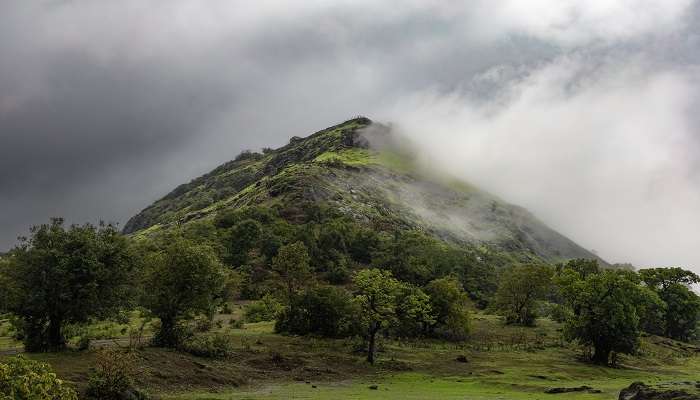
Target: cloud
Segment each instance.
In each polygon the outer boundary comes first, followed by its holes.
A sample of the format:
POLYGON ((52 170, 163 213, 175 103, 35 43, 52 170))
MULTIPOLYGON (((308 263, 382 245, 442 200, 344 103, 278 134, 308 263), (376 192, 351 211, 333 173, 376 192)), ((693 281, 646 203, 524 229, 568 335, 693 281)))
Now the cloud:
POLYGON ((690 115, 697 106, 700 72, 696 67, 661 68, 643 55, 590 60, 585 54, 568 54, 503 83, 500 69, 489 71, 476 80, 497 80, 502 90, 488 102, 481 102, 459 92, 448 93, 419 92, 387 111, 386 118, 398 122, 399 130, 421 146, 426 160, 533 211, 551 225, 612 261, 630 261, 638 265, 677 264, 700 268, 700 260, 696 250, 700 244, 700 228, 696 222, 700 211, 700 182, 697 178, 696 168, 700 155, 700 137, 697 125, 691 123, 690 115))
POLYGON ((57 215, 78 222, 103 219, 122 222, 170 189, 230 159, 243 149, 282 145, 293 135, 304 135, 359 113, 407 126, 407 134, 431 135, 429 156, 454 160, 443 167, 484 185, 509 200, 530 207, 550 223, 608 258, 647 263, 686 261, 687 250, 697 236, 684 221, 693 217, 700 166, 692 136, 700 122, 691 110, 696 106, 698 50, 697 0, 634 0, 602 1, 546 0, 405 1, 400 7, 385 1, 256 1, 213 0, 35 1, 0 1, 0 250, 9 247, 29 226, 57 215))

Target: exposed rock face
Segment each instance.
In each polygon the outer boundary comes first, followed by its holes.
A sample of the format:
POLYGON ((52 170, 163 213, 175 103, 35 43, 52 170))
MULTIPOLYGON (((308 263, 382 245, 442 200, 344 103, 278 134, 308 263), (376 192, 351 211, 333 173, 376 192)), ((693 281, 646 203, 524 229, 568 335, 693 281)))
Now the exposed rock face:
POLYGON ((661 390, 650 387, 640 382, 635 382, 620 392, 618 399, 621 400, 700 400, 700 396, 693 394, 691 394, 683 390, 661 390))

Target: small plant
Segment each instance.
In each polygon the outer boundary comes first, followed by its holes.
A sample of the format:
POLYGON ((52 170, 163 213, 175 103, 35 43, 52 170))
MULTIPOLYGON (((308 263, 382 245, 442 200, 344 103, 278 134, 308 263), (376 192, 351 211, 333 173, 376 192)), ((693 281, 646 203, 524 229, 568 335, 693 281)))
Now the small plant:
POLYGON ((75 391, 69 387, 53 373, 50 367, 46 364, 28 360, 20 356, 8 359, 5 363, 0 363, 0 399, 14 400, 29 399, 72 400, 77 400, 77 395, 75 391))
POLYGON ((198 332, 207 332, 211 330, 213 326, 213 322, 211 319, 207 318, 200 318, 202 319, 197 319, 195 322, 195 330, 198 332))
POLYGON ((82 335, 84 336, 80 336, 78 340, 76 345, 78 350, 81 351, 89 350, 91 341, 90 337, 86 335, 82 335))
POLYGON ((86 396, 88 399, 111 400, 118 400, 127 398, 132 399, 146 399, 145 395, 134 388, 134 378, 138 372, 136 365, 136 356, 134 352, 117 349, 106 349, 100 351, 97 356, 96 366, 89 378, 86 396))
POLYGON ((243 320, 239 319, 231 318, 229 322, 230 327, 234 329, 242 329, 244 326, 243 320))
POLYGON ((282 304, 269 294, 264 296, 261 300, 250 304, 245 307, 245 319, 249 322, 258 322, 275 320, 283 308, 282 304))
POLYGON ((193 336, 184 342, 181 347, 182 350, 194 355, 202 357, 215 358, 227 358, 233 354, 234 348, 232 340, 230 336, 222 333, 214 333, 210 334, 193 336))
POLYGON ((221 308, 221 314, 232 314, 233 312, 233 311, 230 304, 228 303, 223 303, 222 307, 221 308))

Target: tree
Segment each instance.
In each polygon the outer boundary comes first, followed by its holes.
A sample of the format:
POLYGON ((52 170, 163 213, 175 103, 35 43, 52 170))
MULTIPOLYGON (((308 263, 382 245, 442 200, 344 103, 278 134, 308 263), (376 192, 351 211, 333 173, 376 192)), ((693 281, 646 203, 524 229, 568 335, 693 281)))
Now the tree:
POLYGON ((162 321, 154 340, 156 344, 165 347, 176 347, 182 340, 182 321, 191 317, 198 313, 208 313, 214 307, 222 292, 224 284, 224 277, 221 264, 211 247, 196 244, 185 239, 175 237, 160 251, 150 254, 146 261, 146 271, 143 283, 145 288, 142 300, 143 306, 162 321))
POLYGON ((678 284, 689 286, 693 284, 700 283, 700 276, 690 271, 677 267, 670 268, 655 268, 643 269, 638 272, 642 280, 650 287, 658 289, 663 289, 671 285, 678 284))
POLYGON ((30 238, 23 238, 20 245, 13 249, 2 272, 3 276, 0 281, 6 294, 5 308, 20 318, 26 351, 58 350, 66 347, 62 327, 67 323, 83 323, 92 318, 106 318, 114 315, 131 301, 131 281, 134 262, 134 257, 126 239, 113 226, 101 224, 97 227, 87 224, 81 226, 73 225, 66 229, 62 219, 56 217, 48 224, 32 227, 30 238))
POLYGON ((497 309, 505 318, 507 324, 518 324, 528 326, 534 325, 536 317, 536 302, 543 299, 550 289, 552 272, 549 266, 534 264, 515 266, 504 272, 496 294, 495 303, 497 309))
POLYGON ((572 270, 576 272, 582 279, 586 279, 589 275, 596 274, 600 272, 600 268, 597 260, 593 259, 574 259, 567 262, 563 267, 564 268, 572 270))
POLYGON ((357 291, 355 299, 360 309, 360 317, 366 330, 366 337, 368 342, 367 361, 374 364, 376 349, 376 336, 379 331, 389 326, 393 321, 396 316, 396 300, 397 290, 400 286, 399 280, 394 279, 390 271, 375 269, 364 269, 356 273, 353 278, 353 281, 357 291))
POLYGON ((468 309, 469 299, 458 280, 453 277, 446 277, 431 281, 425 289, 430 297, 430 302, 435 318, 435 323, 431 329, 440 333, 444 336, 454 339, 465 339, 469 332, 470 317, 468 309))
POLYGON ((309 264, 310 258, 306 246, 301 242, 297 242, 283 246, 279 250, 277 256, 273 257, 272 266, 273 270, 279 274, 284 282, 287 292, 287 298, 290 302, 296 292, 302 287, 306 285, 312 276, 309 264))
POLYGON ((665 336, 684 341, 690 340, 695 334, 700 313, 700 298, 690 289, 683 284, 675 283, 666 287, 659 292, 659 295, 666 304, 665 327, 665 336))
POLYGON ((237 266, 244 264, 249 260, 249 252, 257 245, 261 238, 262 234, 262 227, 260 223, 252 219, 247 219, 238 223, 230 229, 227 235, 226 242, 226 252, 227 250, 226 260, 230 265, 237 266))
POLYGON ((425 335, 435 322, 435 318, 431 303, 431 298, 424 291, 417 287, 406 283, 401 283, 398 288, 395 300, 396 304, 396 320, 392 330, 399 336, 405 337, 425 335))
POLYGON ((660 334, 679 340, 689 340, 695 333, 697 324, 700 318, 700 297, 690 289, 690 285, 700 283, 700 277, 692 272, 676 267, 672 268, 656 268, 639 270, 640 277, 649 288, 655 291, 665 304, 664 313, 664 321, 660 334))
POLYGON ((350 293, 343 288, 331 286, 319 286, 305 291, 302 295, 293 297, 294 307, 288 307, 277 320, 275 327, 276 332, 302 335, 313 334, 325 337, 346 337, 356 333, 356 319, 358 314, 350 293))
POLYGON ((569 339, 578 340, 581 344, 593 347, 594 351, 592 359, 596 363, 605 364, 609 362, 611 352, 630 354, 637 349, 639 338, 639 306, 636 301, 644 295, 637 284, 631 281, 623 274, 612 271, 605 271, 595 274, 590 274, 586 278, 569 282, 573 286, 565 292, 569 295, 567 300, 573 311, 573 316, 565 323, 565 334, 569 339))
POLYGON ((449 256, 449 248, 439 241, 418 231, 410 231, 408 232, 396 232, 392 239, 382 241, 379 249, 373 253, 372 263, 374 267, 390 270, 397 279, 421 286, 427 284, 431 279, 451 272, 453 263, 449 256))

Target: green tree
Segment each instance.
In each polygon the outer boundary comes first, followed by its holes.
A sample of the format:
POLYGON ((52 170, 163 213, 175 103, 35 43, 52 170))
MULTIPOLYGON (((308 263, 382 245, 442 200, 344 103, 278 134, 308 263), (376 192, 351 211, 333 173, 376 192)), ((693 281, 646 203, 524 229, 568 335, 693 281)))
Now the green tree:
POLYGON ((277 320, 275 327, 276 332, 303 335, 312 334, 327 337, 345 337, 355 334, 357 328, 356 319, 358 315, 355 304, 353 303, 351 294, 346 290, 340 287, 324 286, 307 289, 302 295, 296 296, 292 301, 296 303, 284 310, 277 320))
POLYGON ((504 316, 507 324, 518 324, 526 326, 533 326, 537 317, 536 310, 537 301, 542 300, 551 288, 551 279, 552 273, 551 268, 545 265, 529 264, 514 266, 503 273, 496 295, 495 304, 500 314, 504 316))
POLYGON ((695 334, 700 313, 700 298, 690 289, 684 285, 676 283, 670 285, 659 291, 659 295, 666 304, 665 327, 665 336, 684 341, 690 340, 695 334))
POLYGON ((26 351, 60 350, 65 346, 62 327, 67 323, 83 323, 92 318, 106 318, 114 315, 122 308, 128 305, 132 297, 130 287, 134 262, 134 257, 126 239, 113 226, 101 224, 97 227, 87 224, 81 226, 75 225, 65 228, 63 220, 56 217, 50 223, 32 227, 30 238, 24 238, 19 246, 12 250, 2 272, 0 283, 5 294, 5 308, 21 319, 26 351))
POLYGON ((453 277, 446 277, 431 281, 425 289, 430 297, 430 303, 436 320, 431 329, 441 335, 449 338, 462 340, 466 338, 469 333, 470 323, 470 315, 468 309, 469 299, 458 280, 453 277))
POLYGON ((404 283, 398 286, 396 297, 396 321, 392 330, 398 336, 407 337, 425 335, 435 322, 435 318, 431 303, 431 298, 424 291, 417 287, 406 283, 404 283))
POLYGON ((568 296, 567 300, 573 311, 573 316, 565 323, 565 335, 570 339, 579 341, 583 345, 592 346, 594 350, 592 360, 597 363, 605 364, 609 362, 611 352, 630 354, 636 350, 639 340, 639 308, 638 299, 644 296, 639 286, 624 275, 613 271, 604 271, 596 274, 590 274, 586 278, 568 282, 573 286, 567 292, 568 296))
POLYGON ((692 272, 676 267, 672 268, 656 268, 639 270, 640 277, 649 288, 655 291, 665 304, 662 330, 661 334, 679 340, 690 340, 695 334, 697 325, 700 318, 700 297, 690 289, 690 285, 700 283, 700 277, 692 272))
POLYGON ((209 313, 215 306, 222 293, 225 281, 222 266, 211 247, 196 244, 183 238, 172 238, 165 248, 148 256, 146 262, 146 271, 143 283, 145 288, 142 301, 145 308, 161 320, 161 325, 153 340, 156 344, 165 347, 175 347, 181 343, 183 330, 182 322, 198 313, 209 313))
POLYGON ((374 364, 376 351, 376 337, 378 332, 392 324, 396 316, 396 301, 397 291, 400 287, 400 282, 394 278, 390 271, 375 269, 364 269, 356 273, 353 278, 353 281, 357 291, 355 299, 360 309, 360 316, 362 323, 366 330, 366 338, 368 342, 367 361, 374 364))
POLYGON ((291 300, 296 292, 307 285, 312 276, 309 264, 310 258, 306 246, 301 242, 297 242, 280 247, 277 255, 273 257, 272 266, 273 270, 277 272, 283 280, 287 293, 287 300, 291 302, 291 300))
POLYGON ((249 258, 249 252, 258 245, 262 237, 263 233, 262 227, 260 223, 252 219, 247 219, 238 223, 232 227, 226 236, 226 262, 234 266, 239 266, 245 264, 249 258))
POLYGON ((396 232, 392 239, 382 241, 378 249, 373 255, 372 263, 374 267, 390 270, 397 279, 408 282, 415 285, 422 286, 434 278, 445 275, 450 272, 454 266, 453 261, 449 256, 449 248, 443 243, 418 231, 411 231, 407 232, 396 232))
MULTIPOLYGON (((600 268, 597 260, 593 259, 574 259, 567 262, 563 267, 564 268, 569 269, 577 273, 582 279, 586 279, 589 275, 596 274, 600 272, 600 268)), ((562 268, 562 266, 559 267, 562 268)))

